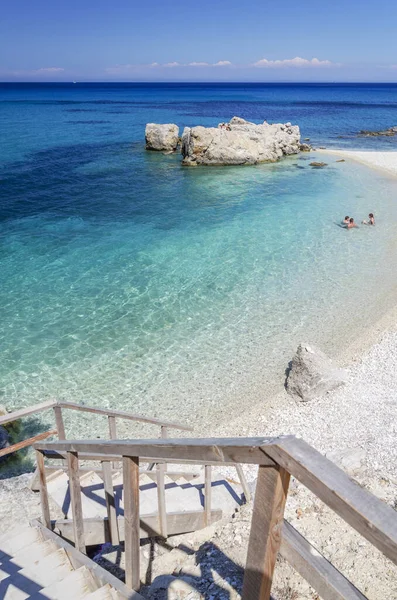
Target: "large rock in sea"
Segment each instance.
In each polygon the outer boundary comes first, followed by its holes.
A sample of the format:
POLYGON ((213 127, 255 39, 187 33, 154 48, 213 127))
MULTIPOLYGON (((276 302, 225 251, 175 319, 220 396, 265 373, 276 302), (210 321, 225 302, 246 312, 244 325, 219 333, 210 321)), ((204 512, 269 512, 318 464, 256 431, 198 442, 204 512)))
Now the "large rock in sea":
POLYGON ((322 351, 315 347, 303 344, 300 344, 294 357, 287 377, 286 388, 291 395, 298 396, 300 400, 307 401, 323 395, 328 392, 346 383, 347 379, 347 372, 337 367, 322 351))
POLYGON ((162 151, 175 151, 177 147, 179 139, 179 127, 174 124, 162 124, 148 123, 145 130, 146 148, 147 150, 162 151))
POLYGON ((269 124, 265 122, 258 125, 234 116, 228 124, 219 124, 217 128, 213 127, 208 128, 200 126, 190 128, 186 127, 183 132, 181 149, 184 165, 251 165, 266 162, 275 162, 285 155, 297 154, 300 150, 300 131, 298 126, 294 126, 290 123, 284 124, 269 124))

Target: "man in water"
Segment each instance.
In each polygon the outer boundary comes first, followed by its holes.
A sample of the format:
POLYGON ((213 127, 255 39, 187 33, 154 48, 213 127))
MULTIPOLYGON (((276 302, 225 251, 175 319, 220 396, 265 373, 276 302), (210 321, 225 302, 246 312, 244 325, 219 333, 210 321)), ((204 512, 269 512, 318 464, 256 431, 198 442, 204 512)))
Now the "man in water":
POLYGON ((370 225, 375 225, 374 213, 369 213, 369 219, 368 221, 364 220, 362 222, 363 224, 370 225))
POLYGON ((349 216, 345 216, 344 221, 343 219, 343 224, 347 225, 349 222, 349 216))
POLYGON ((354 218, 350 218, 348 224, 347 223, 347 228, 349 229, 354 228, 359 226, 354 222, 354 218))

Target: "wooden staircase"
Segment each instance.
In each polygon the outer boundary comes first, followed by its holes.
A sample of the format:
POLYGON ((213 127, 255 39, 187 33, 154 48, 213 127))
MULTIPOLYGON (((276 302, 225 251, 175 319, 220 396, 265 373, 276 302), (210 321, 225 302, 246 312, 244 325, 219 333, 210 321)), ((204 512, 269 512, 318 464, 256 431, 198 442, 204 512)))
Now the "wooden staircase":
POLYGON ((13 531, 0 539, 0 599, 5 600, 24 600, 28 598, 32 600, 78 600, 82 599, 91 600, 137 600, 142 598, 139 594, 130 590, 121 582, 88 558, 80 554, 69 544, 44 528, 37 521, 13 531))

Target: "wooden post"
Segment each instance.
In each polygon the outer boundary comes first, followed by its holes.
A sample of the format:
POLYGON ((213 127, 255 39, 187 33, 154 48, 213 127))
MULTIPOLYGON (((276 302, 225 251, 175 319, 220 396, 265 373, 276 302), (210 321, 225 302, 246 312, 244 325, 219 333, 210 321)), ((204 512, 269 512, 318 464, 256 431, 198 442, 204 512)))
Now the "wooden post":
POLYGON ((240 464, 237 463, 235 466, 241 485, 242 486, 246 502, 250 502, 251 498, 251 494, 242 468, 240 464))
POLYGON ((166 507, 165 492, 165 465, 162 463, 157 463, 157 486, 158 508, 159 528, 162 536, 165 540, 168 536, 166 507))
POLYGON ((272 467, 264 466, 259 466, 252 521, 242 595, 243 600, 269 600, 270 596, 274 569, 280 545, 284 511, 288 490, 290 476, 288 472, 279 466, 272 467))
POLYGON ((127 457, 123 456, 124 501, 125 555, 125 582, 127 586, 138 591, 140 584, 140 530, 139 507, 139 458, 127 457))
POLYGON ((73 522, 74 540, 75 546, 81 553, 86 553, 83 518, 81 494, 81 489, 79 475, 79 462, 77 453, 69 451, 67 453, 67 460, 69 481, 70 499, 72 511, 73 522))
POLYGON ((51 529, 51 524, 49 504, 48 494, 46 480, 45 467, 44 460, 44 456, 41 452, 36 450, 36 454, 37 468, 39 476, 39 485, 42 515, 43 524, 47 529, 51 529))
MULTIPOLYGON (((112 440, 117 438, 116 417, 112 415, 109 415, 108 418, 109 431, 110 439, 112 440)), ((116 462, 112 463, 113 468, 117 469, 121 466, 119 462, 116 462)))
POLYGON ((114 545, 119 545, 119 535, 117 517, 112 477, 111 465, 109 461, 102 461, 102 467, 104 486, 105 498, 107 511, 109 526, 111 543, 114 545))
POLYGON ((211 471, 212 468, 211 465, 205 465, 205 486, 204 509, 204 520, 205 526, 211 525, 211 493, 212 489, 211 486, 212 482, 211 471))
POLYGON ((62 408, 59 406, 54 406, 53 408, 55 416, 56 427, 58 432, 58 439, 61 440, 65 440, 66 438, 65 430, 64 425, 62 413, 62 408))

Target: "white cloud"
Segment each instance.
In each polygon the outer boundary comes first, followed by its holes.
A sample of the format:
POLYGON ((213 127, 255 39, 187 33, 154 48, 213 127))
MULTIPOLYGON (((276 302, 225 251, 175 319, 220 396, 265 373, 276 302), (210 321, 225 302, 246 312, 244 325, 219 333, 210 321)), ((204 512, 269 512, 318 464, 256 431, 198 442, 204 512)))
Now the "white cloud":
POLYGON ((36 70, 35 70, 32 72, 38 74, 47 73, 51 73, 62 72, 66 69, 59 67, 47 67, 45 68, 40 68, 36 70))
POLYGON ((264 58, 254 63, 255 68, 256 67, 272 68, 287 67, 301 68, 314 67, 324 67, 335 66, 331 61, 327 60, 320 60, 316 58, 313 58, 310 60, 299 57, 296 57, 292 59, 274 60, 269 60, 264 58))
POLYGON ((189 62, 187 66, 198 67, 203 67, 210 66, 209 63, 205 62, 191 62, 190 64, 189 62))
POLYGON ((182 66, 184 66, 177 62, 170 62, 163 65, 158 65, 161 66, 168 67, 172 68, 182 66))
POLYGON ((230 66, 233 64, 229 61, 225 60, 222 60, 215 63, 212 65, 216 67, 219 66, 230 66))

